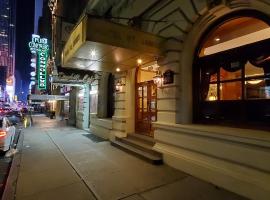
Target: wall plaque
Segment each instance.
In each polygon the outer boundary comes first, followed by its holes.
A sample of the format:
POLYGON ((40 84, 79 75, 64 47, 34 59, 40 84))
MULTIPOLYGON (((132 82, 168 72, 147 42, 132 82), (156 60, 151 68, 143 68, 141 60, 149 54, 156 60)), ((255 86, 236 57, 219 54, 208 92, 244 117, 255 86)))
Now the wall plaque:
POLYGON ((170 84, 172 84, 174 81, 174 72, 171 70, 166 70, 163 74, 163 85, 170 84))

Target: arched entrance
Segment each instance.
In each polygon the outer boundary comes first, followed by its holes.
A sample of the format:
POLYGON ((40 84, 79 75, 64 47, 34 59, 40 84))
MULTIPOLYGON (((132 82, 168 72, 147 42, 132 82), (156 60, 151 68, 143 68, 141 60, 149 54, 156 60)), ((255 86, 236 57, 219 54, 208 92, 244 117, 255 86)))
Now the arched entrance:
POLYGON ((219 123, 229 125, 246 126, 247 121, 251 125, 262 124, 267 125, 270 121, 270 29, 268 24, 255 16, 234 16, 223 21, 209 31, 204 37, 199 47, 195 58, 194 67, 194 95, 194 120, 197 122, 219 123))
POLYGON ((153 78, 155 76, 157 67, 156 69, 153 65, 149 65, 145 67, 141 67, 136 70, 135 97, 135 132, 139 134, 142 134, 148 136, 153 137, 154 132, 153 128, 152 123, 153 122, 157 121, 157 85, 154 83, 153 78))

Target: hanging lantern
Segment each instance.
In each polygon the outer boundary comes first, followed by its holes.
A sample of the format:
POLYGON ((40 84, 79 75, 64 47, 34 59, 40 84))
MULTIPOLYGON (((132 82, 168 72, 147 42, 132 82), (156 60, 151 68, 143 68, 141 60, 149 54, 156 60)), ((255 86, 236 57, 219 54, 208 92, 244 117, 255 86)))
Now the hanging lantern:
POLYGON ((155 76, 153 77, 154 83, 158 86, 156 87, 161 87, 162 86, 163 78, 160 72, 161 71, 157 71, 155 76))

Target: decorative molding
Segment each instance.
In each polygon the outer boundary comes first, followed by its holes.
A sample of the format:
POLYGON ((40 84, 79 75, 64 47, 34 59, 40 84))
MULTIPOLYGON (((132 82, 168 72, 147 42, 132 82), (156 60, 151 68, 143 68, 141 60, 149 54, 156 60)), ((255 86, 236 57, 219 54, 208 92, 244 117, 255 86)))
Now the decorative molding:
POLYGON ((197 8, 195 3, 194 0, 190 0, 192 7, 196 14, 200 16, 201 15, 198 9, 197 8))

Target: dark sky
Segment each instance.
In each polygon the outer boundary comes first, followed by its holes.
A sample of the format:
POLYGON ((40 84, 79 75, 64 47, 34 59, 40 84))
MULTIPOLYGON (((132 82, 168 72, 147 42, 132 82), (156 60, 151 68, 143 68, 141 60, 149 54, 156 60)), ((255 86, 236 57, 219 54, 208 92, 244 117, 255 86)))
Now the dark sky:
POLYGON ((35 0, 35 33, 37 33, 38 27, 38 22, 39 18, 42 14, 42 12, 43 0, 35 0))
MULTIPOLYGON (((28 44, 31 40, 32 33, 34 33, 35 6, 35 0, 27 0, 23 1, 21 0, 17 0, 16 23, 16 55, 15 66, 16 70, 20 75, 22 80, 16 80, 16 94, 19 94, 21 88, 23 89, 24 95, 24 101, 28 92, 28 88, 30 81, 30 73, 31 69, 30 64, 31 55, 28 46, 28 44)), ((20 95, 17 96, 20 97, 20 95)))

